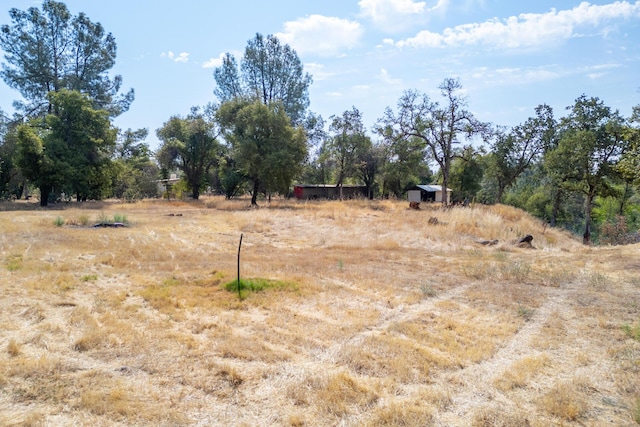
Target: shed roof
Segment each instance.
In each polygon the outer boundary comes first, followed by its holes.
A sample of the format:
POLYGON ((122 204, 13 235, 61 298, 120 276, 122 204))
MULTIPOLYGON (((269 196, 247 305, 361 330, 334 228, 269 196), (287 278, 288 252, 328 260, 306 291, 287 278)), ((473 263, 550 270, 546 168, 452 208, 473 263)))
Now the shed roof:
MULTIPOLYGON (((433 192, 442 191, 442 186, 440 185, 416 185, 415 187, 428 192, 433 192)), ((451 189, 447 188, 447 192, 452 191, 451 189)))

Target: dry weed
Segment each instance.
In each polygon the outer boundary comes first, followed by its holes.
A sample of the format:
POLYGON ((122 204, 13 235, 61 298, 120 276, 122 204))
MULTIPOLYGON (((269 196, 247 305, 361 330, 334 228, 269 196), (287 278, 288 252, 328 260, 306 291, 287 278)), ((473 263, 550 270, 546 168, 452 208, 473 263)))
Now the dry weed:
POLYGON ((585 395, 585 390, 588 386, 584 380, 575 380, 556 384, 540 399, 538 405, 541 409, 552 415, 567 421, 575 421, 582 417, 586 413, 588 408, 587 399, 585 395))
POLYGON ((494 385, 500 390, 505 392, 517 388, 526 387, 531 379, 535 377, 544 368, 550 365, 550 358, 547 354, 543 354, 526 357, 513 363, 499 378, 494 381, 494 385))
POLYGON ((300 202, 281 199, 263 200, 260 209, 248 209, 248 199, 226 201, 219 197, 204 197, 201 202, 153 201, 125 204, 108 202, 73 204, 55 211, 30 209, 0 213, 0 339, 6 346, 0 357, 1 397, 18 409, 0 409, 0 425, 7 419, 22 426, 51 422, 62 425, 413 425, 492 425, 603 424, 609 420, 632 420, 638 410, 640 344, 621 328, 627 324, 632 336, 639 316, 637 247, 588 248, 512 208, 503 206, 443 209, 435 205, 411 212, 403 201, 300 202), (296 284, 292 287, 251 292, 243 301, 222 286, 235 278, 239 235, 243 232, 242 275, 296 284), (593 372, 616 405, 601 405, 602 397, 581 380, 548 384, 554 378, 562 378, 576 370, 593 372), (126 216, 131 226, 123 230, 84 227, 96 218, 126 216), (525 234, 533 234, 535 251, 516 248, 511 243, 525 234), (487 365, 496 370, 488 385, 472 382, 487 365), (488 392, 475 394, 475 412, 461 398, 477 388, 488 392), (497 247, 478 247, 475 239, 499 239, 497 247), (52 226, 58 215, 70 225, 52 226), (56 414, 50 421, 41 414, 56 414))

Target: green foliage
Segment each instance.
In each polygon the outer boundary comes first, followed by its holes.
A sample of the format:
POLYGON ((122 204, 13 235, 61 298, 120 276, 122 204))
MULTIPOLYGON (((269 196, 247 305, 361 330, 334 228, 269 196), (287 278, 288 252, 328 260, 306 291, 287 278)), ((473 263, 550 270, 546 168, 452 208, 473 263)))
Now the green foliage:
POLYGON ((6 61, 1 76, 9 87, 19 90, 27 104, 19 103, 19 109, 30 116, 37 115, 42 116, 55 111, 49 96, 50 91, 58 92, 63 89, 81 92, 92 100, 94 108, 107 110, 112 115, 117 115, 127 110, 134 97, 132 89, 125 95, 118 94, 122 80, 121 76, 109 77, 107 72, 115 65, 116 45, 114 37, 99 24, 91 22, 83 12, 77 16, 72 16, 64 3, 51 0, 44 0, 41 10, 32 6, 26 12, 14 8, 10 10, 11 24, 2 26, 0 30, 0 47, 4 52, 6 61))
MULTIPOLYGON (((362 115, 354 106, 351 110, 347 110, 340 116, 331 116, 330 137, 326 142, 327 144, 326 151, 336 165, 336 170, 337 174, 336 183, 341 189, 346 179, 353 177, 360 170, 359 166, 365 157, 366 153, 370 151, 372 147, 371 139, 367 136, 364 125, 362 121, 362 115)), ((369 183, 372 184, 371 178, 369 183)))
POLYGON ((267 105, 278 102, 284 109, 286 114, 294 125, 302 124, 309 103, 308 94, 308 88, 312 81, 311 75, 304 72, 302 63, 294 49, 286 44, 281 44, 277 37, 270 35, 265 37, 258 33, 254 38, 248 41, 239 68, 236 59, 228 52, 223 60, 223 65, 214 70, 214 76, 217 86, 214 93, 223 104, 238 99, 255 100, 267 105))
POLYGON ((98 276, 94 274, 90 274, 92 275, 85 275, 81 277, 81 281, 84 282, 92 282, 97 280, 98 278, 98 276))
POLYGON ((64 219, 62 217, 58 216, 54 221, 54 225, 57 227, 62 227, 65 223, 64 219))
POLYGON ((452 190, 452 199, 461 201, 466 199, 470 201, 474 199, 480 190, 484 171, 483 159, 481 153, 469 146, 464 149, 459 157, 455 158, 452 163, 451 168, 450 184, 449 186, 452 190))
POLYGON ((570 114, 562 120, 562 135, 556 148, 549 152, 546 157, 546 168, 560 187, 568 191, 582 194, 585 198, 585 220, 583 242, 588 245, 591 240, 591 219, 593 202, 596 196, 605 193, 609 190, 609 180, 615 177, 615 170, 612 166, 627 148, 628 144, 624 130, 624 120, 617 111, 613 111, 597 98, 588 98, 583 94, 570 109, 570 114))
POLYGON ((516 126, 508 132, 500 130, 495 134, 495 139, 489 159, 487 174, 490 179, 495 181, 497 189, 495 202, 500 203, 505 190, 514 183, 516 179, 536 162, 547 151, 557 144, 557 124, 553 116, 553 110, 548 105, 539 105, 535 110, 536 116, 528 119, 525 123, 516 126))
POLYGON ((162 168, 166 170, 173 170, 178 167, 184 173, 184 177, 194 200, 199 199, 200 192, 206 186, 208 174, 211 168, 215 166, 220 153, 221 148, 214 135, 214 125, 195 107, 185 119, 178 116, 171 117, 156 133, 163 143, 157 155, 158 160, 162 168))
POLYGON ((398 112, 394 114, 391 109, 387 109, 383 118, 378 121, 377 132, 387 141, 394 143, 401 140, 407 140, 428 151, 431 158, 439 165, 443 186, 449 188, 451 164, 455 155, 459 153, 461 143, 466 139, 478 136, 485 137, 489 130, 488 125, 477 120, 471 112, 467 110, 467 100, 461 95, 462 85, 458 79, 446 78, 439 87, 442 97, 446 100, 444 105, 432 101, 426 94, 422 94, 414 90, 405 92, 398 102, 398 112))
POLYGON ((119 135, 119 141, 116 146, 115 157, 112 168, 113 186, 113 196, 130 201, 158 196, 158 187, 156 181, 159 177, 159 168, 151 159, 152 154, 148 144, 144 142, 148 134, 147 129, 139 129, 135 131, 129 129, 119 135))
POLYGON ((115 142, 116 131, 111 126, 107 111, 93 109, 91 100, 78 92, 62 90, 58 92, 51 92, 49 98, 55 113, 47 116, 45 122, 34 120, 18 127, 18 163, 26 177, 40 189, 42 207, 47 205, 50 193, 54 190, 75 194, 78 200, 85 200, 90 197, 101 198, 106 194, 109 184, 110 158, 115 142))
POLYGON ((303 163, 307 155, 306 135, 302 127, 294 128, 281 105, 275 102, 269 105, 258 102, 249 102, 241 100, 234 100, 221 105, 217 112, 218 119, 225 133, 225 139, 231 143, 231 151, 239 171, 253 182, 252 200, 251 204, 256 206, 258 193, 262 191, 270 192, 279 191, 286 195, 293 178, 301 172, 303 163))
POLYGON ((113 218, 113 222, 118 223, 128 224, 129 221, 128 220, 127 216, 122 214, 114 214, 113 218))

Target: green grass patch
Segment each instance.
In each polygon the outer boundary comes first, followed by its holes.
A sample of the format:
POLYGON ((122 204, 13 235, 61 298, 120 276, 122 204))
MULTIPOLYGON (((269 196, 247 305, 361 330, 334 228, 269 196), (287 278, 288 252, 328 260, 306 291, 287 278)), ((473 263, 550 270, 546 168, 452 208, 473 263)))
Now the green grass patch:
MULTIPOLYGON (((250 292, 261 292, 269 290, 298 291, 298 286, 294 283, 276 280, 260 278, 240 279, 240 293, 242 298, 245 298, 250 292)), ((238 292, 238 280, 233 280, 223 285, 226 290, 230 292, 238 292)))
POLYGON ((82 276, 81 281, 83 282, 96 281, 98 278, 98 276, 94 274, 90 275, 86 275, 82 276))
POLYGON ((56 227, 62 227, 65 223, 64 219, 60 216, 57 216, 53 223, 56 227))
POLYGON ((23 264, 23 256, 20 254, 10 254, 6 259, 5 264, 8 271, 16 271, 22 268, 23 264))

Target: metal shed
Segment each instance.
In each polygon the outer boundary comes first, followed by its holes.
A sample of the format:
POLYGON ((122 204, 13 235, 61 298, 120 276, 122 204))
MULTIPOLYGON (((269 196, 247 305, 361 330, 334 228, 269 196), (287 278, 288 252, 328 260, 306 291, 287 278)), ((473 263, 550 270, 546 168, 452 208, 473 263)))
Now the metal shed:
MULTIPOLYGON (((408 190, 408 202, 437 202, 441 203, 443 200, 443 191, 441 185, 417 185, 408 190)), ((447 193, 447 204, 451 204, 451 194, 452 190, 447 187, 446 195, 447 193)))

